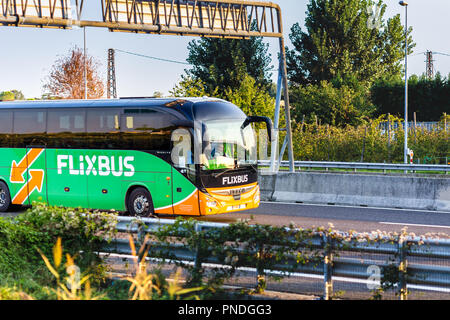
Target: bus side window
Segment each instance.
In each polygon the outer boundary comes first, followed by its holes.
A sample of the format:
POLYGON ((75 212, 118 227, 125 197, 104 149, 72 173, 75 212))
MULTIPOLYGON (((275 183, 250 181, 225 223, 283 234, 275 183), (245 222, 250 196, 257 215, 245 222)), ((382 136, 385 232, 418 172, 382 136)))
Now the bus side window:
POLYGON ((14 111, 13 120, 13 132, 15 137, 14 140, 14 146, 17 148, 24 148, 30 145, 45 145, 47 142, 45 131, 46 133, 46 114, 47 114, 45 109, 34 109, 30 110, 18 110, 14 111))
POLYGON ((123 133, 123 140, 125 145, 129 148, 133 148, 137 150, 154 151, 170 151, 171 139, 171 132, 173 128, 172 122, 176 118, 172 115, 159 110, 147 109, 125 109, 121 119, 121 130, 123 133))
POLYGON ((1 110, 0 113, 0 147, 11 147, 11 135, 13 131, 13 111, 1 110))
POLYGON ((99 149, 123 149, 127 147, 126 145, 122 145, 121 139, 119 118, 120 120, 120 110, 116 109, 89 109, 87 112, 87 142, 90 148, 99 149))
POLYGON ((86 146, 85 141, 85 133, 86 129, 85 120, 85 113, 84 109, 71 110, 67 109, 56 109, 54 110, 48 110, 48 117, 47 129, 48 139, 48 147, 53 148, 82 148, 86 146))
POLYGON ((190 132, 186 129, 180 128, 173 131, 171 138, 173 145, 171 152, 171 156, 172 162, 175 167, 181 168, 185 168, 189 165, 193 164, 192 144, 190 132))

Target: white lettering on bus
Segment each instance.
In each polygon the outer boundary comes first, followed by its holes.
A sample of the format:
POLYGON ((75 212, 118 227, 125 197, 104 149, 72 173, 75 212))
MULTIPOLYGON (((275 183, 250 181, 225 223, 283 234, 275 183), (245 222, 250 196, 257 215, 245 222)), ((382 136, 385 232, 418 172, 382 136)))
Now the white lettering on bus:
POLYGON ((248 175, 244 175, 242 176, 237 176, 223 177, 222 182, 223 185, 230 185, 235 184, 248 182, 248 175))
POLYGON ((119 177, 123 175, 126 177, 132 177, 135 173, 135 168, 132 162, 134 162, 134 156, 129 156, 125 157, 119 156, 117 162, 116 157, 100 156, 79 156, 77 166, 75 166, 73 155, 57 155, 57 173, 61 175, 64 168, 68 168, 69 175, 83 175, 90 176, 88 175, 98 176, 109 176, 112 172, 112 176, 119 177), (118 169, 116 166, 117 163, 118 169))

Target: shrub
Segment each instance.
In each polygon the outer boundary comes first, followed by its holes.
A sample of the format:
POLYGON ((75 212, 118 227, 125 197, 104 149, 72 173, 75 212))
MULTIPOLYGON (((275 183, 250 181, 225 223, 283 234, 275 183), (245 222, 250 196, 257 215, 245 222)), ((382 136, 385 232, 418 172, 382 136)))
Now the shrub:
POLYGON ((0 268, 0 285, 10 286, 14 284, 26 292, 35 294, 39 298, 52 297, 41 288, 53 282, 53 280, 46 270, 38 249, 45 255, 51 255, 54 242, 60 237, 64 246, 69 254, 76 257, 80 268, 95 275, 92 281, 102 282, 104 270, 101 260, 96 253, 102 244, 102 240, 108 240, 115 232, 116 217, 114 214, 98 212, 90 212, 72 209, 66 209, 35 204, 31 209, 14 219, 8 218, 0 218, 0 268))
MULTIPOLYGON (((299 123, 293 129, 293 143, 295 159, 301 161, 374 162, 378 163, 403 162, 404 134, 402 120, 393 116, 387 117, 386 115, 374 120, 366 121, 364 125, 354 126, 337 127, 312 123, 299 123), (382 125, 387 126, 388 122, 391 127, 389 133, 382 125)), ((445 130, 445 123, 447 116, 432 130, 410 127, 408 131, 408 147, 414 151, 414 159, 433 158, 444 158, 449 156, 449 129, 445 130)))

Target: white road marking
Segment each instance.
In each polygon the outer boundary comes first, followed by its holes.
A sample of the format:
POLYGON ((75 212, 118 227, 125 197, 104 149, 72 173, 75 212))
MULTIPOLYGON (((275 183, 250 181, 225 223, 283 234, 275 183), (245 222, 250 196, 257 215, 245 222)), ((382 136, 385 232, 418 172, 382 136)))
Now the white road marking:
POLYGON ((422 210, 421 209, 393 208, 380 207, 360 206, 340 205, 336 204, 332 205, 326 204, 302 203, 290 202, 288 202, 266 201, 261 201, 261 203, 268 204, 283 204, 288 205, 309 206, 329 207, 350 208, 371 209, 386 210, 399 211, 416 212, 435 213, 439 213, 450 214, 450 212, 444 211, 422 210))
POLYGON ((391 225, 411 226, 416 227, 424 227, 435 228, 439 228, 450 229, 450 226, 431 225, 419 224, 413 224, 403 223, 385 222, 379 222, 380 224, 391 225))

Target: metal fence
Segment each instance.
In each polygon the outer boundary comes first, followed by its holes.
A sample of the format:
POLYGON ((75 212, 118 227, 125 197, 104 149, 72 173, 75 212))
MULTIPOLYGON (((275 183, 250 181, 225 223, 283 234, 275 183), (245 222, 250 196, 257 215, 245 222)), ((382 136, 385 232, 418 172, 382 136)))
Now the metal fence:
MULTIPOLYGON (((376 170, 385 172, 390 171, 417 172, 442 172, 446 174, 450 171, 450 165, 413 164, 397 164, 375 163, 351 162, 336 162, 314 161, 294 161, 294 167, 300 171, 303 169, 324 169, 327 171, 330 169, 342 169, 355 172, 358 170, 376 170)), ((266 167, 270 167, 270 160, 260 160, 258 162, 259 166, 266 167)), ((289 161, 278 162, 280 168, 289 168, 289 161)))
MULTIPOLYGON (((390 283, 396 297, 406 299, 410 290, 431 290, 437 292, 450 293, 450 240, 438 239, 425 239, 417 237, 399 237, 397 241, 378 236, 368 241, 361 241, 362 238, 354 235, 346 243, 345 247, 336 247, 336 234, 321 233, 314 233, 309 242, 313 247, 321 249, 322 254, 320 262, 299 264, 295 258, 288 261, 289 265, 295 264, 295 274, 305 279, 315 277, 322 280, 322 299, 329 299, 334 296, 334 283, 338 280, 353 283, 362 283, 369 288, 376 290, 382 284, 390 283)), ((136 234, 142 239, 143 234, 153 233, 163 226, 173 224, 175 220, 166 220, 146 218, 118 217, 117 232, 136 234)), ((206 264, 215 263, 219 261, 212 254, 200 261, 198 253, 179 243, 170 244, 172 259, 191 262, 200 268, 206 264)), ((131 254, 128 240, 117 238, 105 245, 102 251, 106 253, 131 254)), ((226 228, 228 224, 202 222, 196 222, 195 227, 196 232, 226 228)), ((265 272, 286 272, 286 266, 281 265, 265 272)), ((154 248, 163 244, 152 243, 150 247, 154 248)))
MULTIPOLYGON (((445 126, 438 122, 415 122, 411 121, 407 123, 410 130, 414 130, 414 128, 427 130, 430 131, 440 130, 444 129, 445 131, 445 126)), ((399 124, 400 123, 396 122, 391 123, 385 122, 379 124, 380 131, 381 129, 385 135, 386 134, 390 131, 394 131, 399 129, 401 127, 403 131, 404 129, 404 122, 401 122, 400 126, 399 124)))

